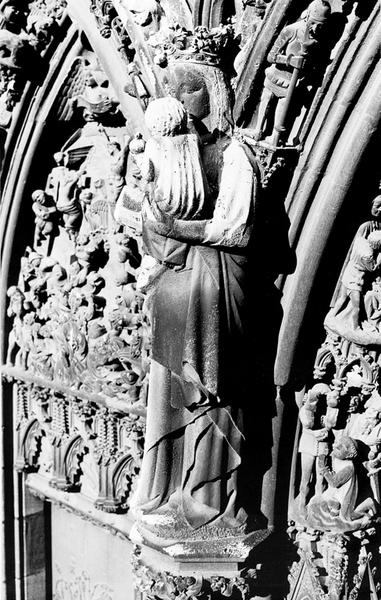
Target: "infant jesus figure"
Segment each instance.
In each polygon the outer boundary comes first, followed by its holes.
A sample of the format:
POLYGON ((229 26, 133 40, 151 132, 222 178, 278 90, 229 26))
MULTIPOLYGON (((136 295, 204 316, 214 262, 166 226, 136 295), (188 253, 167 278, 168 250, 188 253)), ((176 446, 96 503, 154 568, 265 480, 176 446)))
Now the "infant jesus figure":
POLYGON ((146 125, 152 136, 146 143, 141 169, 142 180, 146 182, 146 194, 143 206, 143 238, 147 254, 143 259, 137 286, 142 290, 148 290, 166 268, 180 269, 184 267, 189 247, 187 243, 167 237, 151 227, 150 223, 162 222, 164 219, 201 220, 209 217, 213 210, 208 201, 208 187, 202 164, 199 147, 199 140, 196 134, 189 133, 187 112, 181 103, 171 96, 154 100, 149 105, 145 114, 146 125))

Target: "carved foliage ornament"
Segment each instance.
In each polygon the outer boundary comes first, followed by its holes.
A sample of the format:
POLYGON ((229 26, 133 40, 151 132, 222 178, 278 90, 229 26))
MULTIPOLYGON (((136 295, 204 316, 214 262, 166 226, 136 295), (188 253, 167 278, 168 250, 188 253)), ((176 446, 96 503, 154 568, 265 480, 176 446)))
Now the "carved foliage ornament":
POLYGON ((132 565, 135 584, 136 589, 151 599, 166 600, 177 598, 184 600, 191 599, 218 598, 221 594, 228 598, 240 598, 244 600, 249 597, 253 590, 253 586, 256 578, 256 573, 255 569, 246 570, 235 577, 211 576, 203 576, 196 573, 186 576, 172 574, 166 571, 160 572, 144 563, 141 557, 141 549, 136 545, 132 557, 132 565))

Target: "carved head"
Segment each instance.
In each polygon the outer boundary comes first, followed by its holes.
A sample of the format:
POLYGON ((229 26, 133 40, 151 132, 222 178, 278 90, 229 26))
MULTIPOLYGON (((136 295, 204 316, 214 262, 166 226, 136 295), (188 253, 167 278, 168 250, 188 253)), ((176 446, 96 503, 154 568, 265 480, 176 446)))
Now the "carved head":
POLYGON ((52 276, 53 274, 55 278, 60 279, 64 279, 66 276, 66 272, 64 268, 59 264, 55 264, 52 269, 52 276))
POLYGON ((69 271, 70 275, 74 275, 78 273, 81 269, 81 266, 78 260, 74 260, 70 265, 69 267, 69 271))
POLYGON ((147 127, 153 136, 174 136, 185 132, 187 125, 187 114, 183 104, 173 97, 168 96, 166 97, 157 99, 152 101, 148 106, 145 115, 145 119, 147 127))
POLYGON ((26 266, 32 266, 36 268, 40 266, 43 256, 38 253, 32 250, 26 258, 27 258, 26 266))
POLYGON ((25 325, 30 325, 34 323, 35 321, 35 313, 31 312, 25 315, 23 321, 25 325))
POLYGON ((360 404, 361 399, 359 395, 355 395, 350 397, 348 412, 352 413, 356 412, 360 404))
POLYGON ((307 10, 307 27, 310 37, 314 38, 318 37, 325 24, 331 13, 331 7, 329 3, 325 0, 314 0, 309 6, 307 10))
POLYGON ((230 127, 227 117, 231 114, 231 104, 232 100, 223 70, 215 66, 200 64, 192 61, 170 60, 169 65, 174 95, 181 101, 190 116, 194 119, 203 123, 210 132, 217 130, 224 132, 228 131, 230 127))
POLYGON ((332 455, 337 458, 343 460, 356 458, 358 454, 358 445, 356 441, 352 438, 348 436, 342 436, 334 442, 333 447, 332 455))
POLYGON ((367 238, 368 242, 373 250, 379 250, 381 247, 381 230, 378 230, 371 232, 367 238))
POLYGON ((123 297, 119 294, 117 294, 114 299, 116 305, 118 306, 125 305, 125 303, 123 297))
POLYGON ((72 311, 74 311, 81 306, 84 299, 84 295, 78 288, 74 288, 70 294, 69 299, 69 305, 72 311))
POLYGON ((176 91, 176 95, 191 116, 201 120, 207 117, 210 112, 210 99, 209 94, 205 80, 200 71, 199 67, 191 64, 175 64, 173 70, 178 86, 176 91))
POLYGON ((89 87, 94 88, 98 87, 98 84, 93 74, 89 69, 86 73, 85 80, 85 84, 89 87))
POLYGON ((10 304, 14 313, 19 316, 20 316, 23 310, 24 305, 25 297, 24 293, 16 286, 12 286, 7 290, 7 295, 10 299, 10 304))
POLYGON ((135 22, 142 27, 150 26, 150 30, 153 34, 158 31, 160 27, 160 21, 164 13, 159 1, 157 0, 124 0, 129 10, 133 13, 135 22))
POLYGON ((46 201, 46 194, 43 190, 39 189, 33 192, 31 197, 33 201, 33 202, 37 202, 39 204, 44 205, 46 201))

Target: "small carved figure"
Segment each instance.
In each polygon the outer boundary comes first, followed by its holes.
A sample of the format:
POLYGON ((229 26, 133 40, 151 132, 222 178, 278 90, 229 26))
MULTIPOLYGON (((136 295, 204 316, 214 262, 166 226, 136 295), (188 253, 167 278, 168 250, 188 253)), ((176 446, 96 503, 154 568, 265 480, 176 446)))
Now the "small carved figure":
POLYGON ((11 286, 7 291, 7 295, 9 298, 9 305, 7 311, 7 316, 11 317, 15 316, 22 317, 25 311, 25 296, 18 286, 11 286))
POLYGON ((23 291, 28 291, 30 282, 37 276, 38 272, 43 256, 37 252, 33 251, 30 247, 26 247, 25 256, 22 257, 20 263, 20 268, 19 285, 23 291))
POLYGON ((109 89, 103 86, 105 82, 103 74, 102 75, 103 82, 99 83, 96 77, 96 70, 88 69, 86 74, 85 83, 85 88, 82 94, 76 97, 77 106, 84 108, 84 118, 88 121, 101 121, 104 115, 111 113, 115 113, 119 103, 111 97, 109 89))
POLYGON ((381 441, 381 399, 377 390, 374 390, 371 396, 364 405, 365 410, 356 414, 352 414, 345 431, 349 436, 361 441, 369 446, 378 445, 381 441))
POLYGON ((12 356, 16 346, 20 347, 19 343, 21 336, 21 331, 22 319, 25 313, 25 294, 16 286, 12 286, 7 290, 7 295, 9 298, 9 305, 7 311, 7 315, 14 318, 13 323, 13 327, 8 338, 8 345, 6 363, 11 366, 12 362, 12 356))
POLYGON ((32 209, 35 214, 35 221, 36 229, 35 227, 34 246, 36 247, 45 239, 50 237, 53 234, 55 227, 57 211, 56 207, 52 198, 42 190, 37 190, 33 192, 32 197, 33 202, 32 209))
POLYGON ((53 367, 53 374, 54 378, 65 383, 73 385, 78 385, 85 369, 85 361, 87 354, 87 343, 86 338, 80 329, 77 322, 73 321, 70 317, 59 326, 52 330, 52 337, 54 344, 53 367))
MULTIPOLYGON (((374 235, 381 230, 381 194, 372 199, 371 208, 372 219, 361 224, 356 233, 343 265, 330 305, 331 309, 327 315, 325 322, 326 327, 354 342, 367 345, 371 343, 379 344, 378 318, 377 314, 378 296, 378 286, 377 282, 379 275, 377 266, 374 270, 374 262, 365 260, 365 255, 369 254, 369 257, 375 256, 367 245, 372 234, 371 242, 374 246, 374 235), (355 284, 354 277, 360 282, 351 294, 355 302, 359 300, 360 311, 359 316, 359 327, 353 329, 353 319, 351 319, 352 303, 348 302, 343 279, 347 279, 352 277, 352 288, 355 284), (363 267, 361 257, 361 249, 365 253, 363 267), (358 263, 357 268, 352 262, 358 263), (357 272, 351 275, 352 270, 357 272)), ((357 325, 356 313, 355 318, 357 325)))
POLYGON ((144 155, 145 143, 141 133, 137 133, 131 141, 129 145, 129 154, 128 169, 126 179, 126 185, 123 192, 119 197, 115 207, 114 216, 116 222, 122 224, 127 228, 136 233, 141 233, 141 210, 145 191, 141 173, 141 168, 144 155))
POLYGON ((109 383, 118 379, 125 370, 119 357, 125 355, 128 348, 126 343, 121 336, 123 325, 116 321, 110 324, 110 331, 107 330, 102 320, 95 319, 89 323, 89 350, 86 361, 87 366, 91 381, 90 385, 95 385, 98 390, 102 390, 102 383, 109 383))
POLYGON ((355 238, 350 258, 341 277, 341 291, 331 312, 331 317, 335 318, 339 317, 349 321, 350 325, 353 330, 360 328, 360 322, 361 300, 363 300, 363 290, 365 282, 365 277, 367 273, 375 272, 381 265, 381 231, 377 230, 369 234, 367 238, 360 236, 355 238))
POLYGON ((126 169, 127 167, 126 163, 129 147, 127 142, 122 150, 119 143, 113 141, 108 144, 109 155, 111 166, 111 175, 110 182, 112 189, 112 196, 110 200, 111 204, 115 205, 125 184, 126 169))
POLYGON ((36 321, 36 314, 33 312, 29 312, 23 318, 20 332, 22 337, 17 342, 21 348, 17 358, 17 362, 21 367, 25 369, 29 366, 28 362, 30 353, 37 353, 36 337, 40 326, 36 321))
POLYGON ((136 273, 141 261, 136 242, 133 238, 123 233, 118 233, 115 240, 118 245, 118 261, 122 267, 119 271, 116 277, 116 286, 124 286, 133 278, 135 278, 136 273))
POLYGON ((67 274, 65 269, 59 264, 55 264, 52 268, 51 271, 46 280, 46 289, 48 297, 53 294, 54 294, 58 287, 64 288, 67 281, 67 274))
POLYGON ((372 283, 372 289, 367 292, 365 296, 364 302, 367 319, 366 323, 371 331, 379 332, 379 327, 381 319, 381 278, 379 275, 372 283))
POLYGON ((138 182, 141 178, 141 169, 144 152, 146 143, 141 133, 139 131, 130 142, 129 147, 131 163, 131 176, 138 182))
POLYGON ((83 289, 75 288, 69 293, 69 307, 71 311, 73 320, 75 320, 78 325, 79 330, 85 334, 86 333, 89 321, 94 318, 96 309, 93 294, 84 292, 83 289))
POLYGON ((90 270, 95 267, 94 262, 94 257, 98 249, 99 245, 96 240, 94 236, 90 236, 89 234, 82 233, 77 236, 76 243, 75 254, 77 261, 81 267, 81 276, 86 277, 90 270))
POLYGON ((83 216, 81 204, 77 196, 77 185, 80 178, 83 174, 81 170, 77 172, 68 168, 65 164, 68 156, 60 152, 53 155, 56 162, 57 166, 53 168, 47 181, 46 192, 52 196, 55 202, 57 211, 62 214, 64 227, 67 232, 70 239, 75 241, 79 231, 83 216))
POLYGON ((280 141, 284 141, 290 128, 290 113, 291 103, 295 115, 300 107, 295 105, 301 102, 295 98, 296 91, 300 99, 305 94, 308 86, 315 84, 314 78, 318 67, 322 67, 325 60, 322 44, 322 36, 324 25, 329 17, 331 12, 330 4, 325 0, 313 0, 306 12, 304 19, 286 26, 281 32, 268 56, 268 61, 273 64, 266 70, 266 78, 258 112, 256 131, 256 138, 260 141, 270 119, 274 122, 274 131, 271 141, 275 146, 280 141))
POLYGON ((8 365, 12 365, 13 361, 12 358, 15 348, 19 348, 15 357, 14 364, 24 369, 26 369, 28 365, 28 359, 29 355, 33 350, 37 351, 36 338, 40 326, 36 321, 36 314, 33 312, 28 312, 21 317, 22 313, 18 311, 18 314, 14 316, 13 327, 9 335, 8 342, 7 358, 6 361, 8 365))
POLYGON ((135 23, 139 26, 147 30, 145 36, 150 37, 155 36, 159 31, 163 36, 162 32, 166 30, 166 24, 165 13, 159 0, 124 0, 124 3, 132 14, 133 14, 135 23))
MULTIPOLYGON (((85 188, 80 192, 79 199, 80 200, 84 216, 87 218, 87 208, 90 207, 93 197, 93 192, 89 189, 85 188)), ((90 226, 92 225, 90 221, 90 226)))
POLYGON ((357 471, 361 466, 354 463, 358 456, 358 443, 352 437, 342 436, 333 443, 332 458, 332 470, 326 463, 326 456, 322 456, 320 460, 320 468, 323 476, 328 484, 328 489, 319 496, 315 496, 308 505, 307 523, 311 526, 324 531, 341 532, 351 531, 368 527, 377 512, 377 508, 373 498, 369 497, 357 505, 358 491, 358 476, 357 471))
POLYGON ((316 460, 319 455, 328 455, 329 451, 328 438, 329 433, 324 420, 327 407, 327 395, 331 391, 329 386, 323 383, 319 383, 314 385, 307 395, 304 403, 300 409, 299 416, 303 429, 299 444, 299 451, 301 455, 301 476, 299 500, 299 506, 301 511, 305 508, 309 491, 314 467, 316 467, 316 478, 315 493, 321 494, 323 490, 323 478, 320 472, 317 468, 316 460))

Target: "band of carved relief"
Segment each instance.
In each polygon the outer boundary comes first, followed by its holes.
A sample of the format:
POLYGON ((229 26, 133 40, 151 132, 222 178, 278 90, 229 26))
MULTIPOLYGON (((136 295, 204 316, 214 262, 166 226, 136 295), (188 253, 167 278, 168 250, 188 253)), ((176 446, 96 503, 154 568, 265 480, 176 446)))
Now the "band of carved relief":
POLYGON ((316 383, 308 390, 299 409, 299 418, 302 430, 298 450, 300 461, 300 479, 296 497, 288 508, 291 521, 290 532, 303 552, 312 553, 311 562, 319 572, 318 580, 323 598, 332 584, 336 587, 335 597, 340 598, 351 574, 354 584, 348 597, 356 599, 363 585, 369 585, 375 593, 379 586, 376 581, 379 577, 375 556, 379 551, 380 493, 379 474, 381 462, 381 410, 379 357, 380 353, 379 308, 380 299, 379 274, 381 238, 380 223, 380 195, 372 201, 371 220, 360 225, 347 256, 325 322, 326 338, 316 356, 314 375, 316 383))
POLYGON ((60 118, 67 121, 74 114, 83 114, 84 124, 75 137, 54 153, 55 164, 38 190, 32 193, 32 208, 35 224, 33 247, 27 247, 21 262, 18 283, 8 289, 8 315, 14 322, 9 336, 5 372, 15 383, 18 431, 18 452, 16 467, 22 470, 39 470, 54 488, 69 491, 79 491, 92 498, 96 507, 106 511, 125 511, 132 484, 138 472, 142 454, 150 346, 149 321, 143 308, 144 294, 136 289, 136 279, 141 259, 140 220, 136 211, 142 198, 137 163, 145 146, 140 135, 131 140, 120 125, 123 121, 107 81, 92 55, 87 53, 86 58, 77 58, 65 86, 66 104, 61 102, 60 118))

